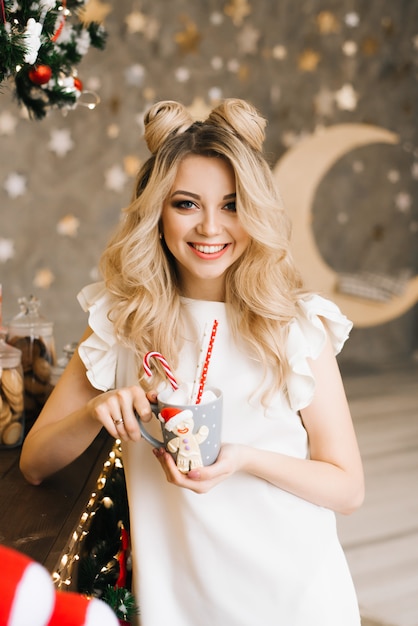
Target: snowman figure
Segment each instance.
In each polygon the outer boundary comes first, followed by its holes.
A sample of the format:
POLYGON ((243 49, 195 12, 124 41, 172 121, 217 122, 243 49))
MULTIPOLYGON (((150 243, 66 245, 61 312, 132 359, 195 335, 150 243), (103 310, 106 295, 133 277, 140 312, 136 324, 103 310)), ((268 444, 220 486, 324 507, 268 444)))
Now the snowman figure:
POLYGON ((193 433, 194 425, 193 412, 189 409, 182 409, 171 407, 167 407, 161 410, 159 417, 164 426, 167 431, 176 435, 167 444, 168 450, 173 453, 177 452, 176 464, 178 468, 182 473, 186 473, 192 469, 203 466, 199 444, 203 442, 207 438, 209 431, 208 427, 204 425, 200 427, 197 433, 193 433))

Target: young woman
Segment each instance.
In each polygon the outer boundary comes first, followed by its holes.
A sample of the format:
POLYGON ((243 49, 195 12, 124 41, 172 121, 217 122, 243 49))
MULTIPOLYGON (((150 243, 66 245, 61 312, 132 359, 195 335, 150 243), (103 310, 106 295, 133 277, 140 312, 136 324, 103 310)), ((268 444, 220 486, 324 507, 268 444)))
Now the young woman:
POLYGON ((139 172, 134 198, 103 255, 101 265, 104 281, 84 288, 78 298, 89 315, 89 326, 80 346, 28 436, 22 449, 21 468, 28 481, 36 485, 83 453, 102 427, 122 441, 130 510, 135 593, 140 606, 142 626, 340 626, 357 626, 360 620, 354 588, 337 535, 334 511, 350 513, 362 503, 364 490, 362 464, 336 358, 352 326, 333 303, 317 295, 304 292, 289 251, 289 223, 262 149, 265 121, 251 105, 241 100, 229 99, 214 109, 205 122, 193 122, 184 106, 170 101, 155 104, 145 116, 145 139, 152 155, 139 172), (143 356, 151 350, 163 353, 179 382, 193 382, 203 328, 219 320, 206 384, 223 390, 223 444, 216 463, 181 474, 165 449, 154 450, 141 436, 135 410, 143 421, 151 423, 150 403, 167 380, 158 362, 151 381, 143 372, 143 356))

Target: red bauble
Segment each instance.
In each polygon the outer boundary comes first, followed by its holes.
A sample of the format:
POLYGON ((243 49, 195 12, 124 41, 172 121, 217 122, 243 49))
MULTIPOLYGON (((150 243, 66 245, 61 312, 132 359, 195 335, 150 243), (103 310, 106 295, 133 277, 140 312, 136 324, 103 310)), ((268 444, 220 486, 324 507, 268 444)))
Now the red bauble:
POLYGON ((81 92, 83 89, 83 84, 81 80, 77 77, 74 77, 74 86, 77 90, 81 92))
POLYGON ((47 65, 38 65, 29 71, 28 75, 31 82, 37 85, 42 85, 47 83, 51 79, 52 73, 51 68, 47 65))

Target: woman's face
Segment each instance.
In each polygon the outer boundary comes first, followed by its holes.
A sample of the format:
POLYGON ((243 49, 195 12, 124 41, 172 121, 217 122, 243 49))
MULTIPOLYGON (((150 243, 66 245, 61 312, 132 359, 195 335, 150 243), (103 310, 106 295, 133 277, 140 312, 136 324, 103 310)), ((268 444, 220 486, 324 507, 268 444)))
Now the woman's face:
POLYGON ((234 171, 224 159, 190 155, 181 162, 172 188, 163 205, 162 218, 162 232, 166 245, 175 259, 183 295, 189 298, 222 301, 224 298, 226 270, 243 254, 251 239, 240 223, 236 211, 236 192, 234 171))

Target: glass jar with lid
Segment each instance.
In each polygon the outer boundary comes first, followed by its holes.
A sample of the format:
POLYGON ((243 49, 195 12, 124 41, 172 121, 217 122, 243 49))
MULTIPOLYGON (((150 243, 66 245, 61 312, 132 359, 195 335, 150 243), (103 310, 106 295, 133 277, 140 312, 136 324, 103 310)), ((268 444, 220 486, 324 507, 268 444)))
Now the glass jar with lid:
POLYGON ((24 405, 24 392, 23 373, 21 363, 21 351, 5 343, 6 331, 7 330, 0 328, 0 448, 10 448, 19 446, 22 442, 24 437, 25 420, 24 405))
POLYGON ((40 313, 40 301, 32 296, 28 299, 23 297, 18 300, 20 311, 10 322, 8 330, 8 344, 20 350, 22 354, 22 366, 24 377, 24 401, 25 415, 27 422, 35 421, 53 388, 51 381, 51 368, 55 363, 55 345, 53 331, 53 323, 44 318, 40 313))

